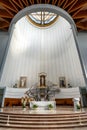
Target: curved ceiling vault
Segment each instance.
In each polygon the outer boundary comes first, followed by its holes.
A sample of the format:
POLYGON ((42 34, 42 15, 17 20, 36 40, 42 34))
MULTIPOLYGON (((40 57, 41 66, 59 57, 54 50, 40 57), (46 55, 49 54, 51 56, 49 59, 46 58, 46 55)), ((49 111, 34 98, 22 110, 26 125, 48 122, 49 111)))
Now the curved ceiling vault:
POLYGON ((9 26, 12 19, 19 11, 28 6, 35 4, 48 4, 55 5, 63 9, 69 13, 72 17, 77 27, 78 31, 87 31, 87 0, 0 0, 0 30, 7 31, 8 31, 9 26))

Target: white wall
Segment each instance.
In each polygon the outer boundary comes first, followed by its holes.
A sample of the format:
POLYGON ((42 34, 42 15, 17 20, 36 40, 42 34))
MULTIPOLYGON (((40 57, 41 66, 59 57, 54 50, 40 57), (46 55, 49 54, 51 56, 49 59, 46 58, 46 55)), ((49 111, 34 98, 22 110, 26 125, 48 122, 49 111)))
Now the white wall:
POLYGON ((54 96, 57 98, 58 99, 71 98, 80 98, 80 92, 78 87, 74 88, 62 88, 60 92, 54 96))
POLYGON ((59 17, 58 21, 52 26, 48 28, 42 28, 42 29, 35 27, 29 23, 26 17, 18 21, 15 27, 11 41, 4 68, 1 80, 0 85, 3 85, 7 87, 10 87, 18 81, 20 76, 27 76, 27 87, 31 87, 32 85, 33 84, 39 81, 38 74, 38 73, 43 72, 47 73, 47 80, 51 81, 54 83, 58 83, 58 80, 60 76, 65 76, 66 78, 67 83, 69 83, 74 87, 79 86, 83 86, 85 85, 81 68, 76 48, 71 28, 68 22, 63 19, 64 18, 59 17))
POLYGON ((5 94, 5 98, 21 98, 26 96, 25 93, 28 89, 29 88, 20 88, 22 89, 18 88, 8 88, 7 86, 5 94))
MULTIPOLYGON (((66 89, 62 88, 59 93, 55 95, 55 98, 59 99, 70 98, 79 98, 80 96, 79 88, 78 87, 74 88, 64 88, 66 89)), ((28 89, 29 88, 20 88, 22 89, 18 88, 8 88, 7 86, 5 94, 5 98, 20 98, 26 96, 25 93, 28 89)))

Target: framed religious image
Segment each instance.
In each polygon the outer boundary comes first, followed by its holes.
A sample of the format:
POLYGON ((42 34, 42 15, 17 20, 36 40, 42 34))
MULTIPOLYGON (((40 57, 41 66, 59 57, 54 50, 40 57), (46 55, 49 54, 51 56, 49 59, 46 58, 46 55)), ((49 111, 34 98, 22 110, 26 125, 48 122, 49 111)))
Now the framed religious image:
POLYGON ((20 79, 20 88, 26 88, 27 77, 25 76, 21 76, 20 79))
POLYGON ((66 88, 66 81, 65 77, 59 77, 59 87, 62 88, 66 88))

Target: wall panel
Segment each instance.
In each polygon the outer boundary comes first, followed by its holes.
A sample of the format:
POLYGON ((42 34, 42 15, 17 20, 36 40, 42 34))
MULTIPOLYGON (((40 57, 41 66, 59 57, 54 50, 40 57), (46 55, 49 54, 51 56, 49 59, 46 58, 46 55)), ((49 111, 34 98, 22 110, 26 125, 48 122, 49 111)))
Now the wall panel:
POLYGON ((80 86, 84 86, 85 85, 84 81, 81 67, 76 48, 74 39, 73 37, 71 28, 68 22, 61 17, 59 17, 58 21, 53 25, 48 28, 38 28, 34 26, 29 23, 26 17, 25 17, 16 23, 13 34, 9 48, 4 68, 0 84, 5 86, 8 87, 12 87, 15 83, 19 81, 20 76, 27 76, 28 81, 27 82, 27 87, 31 87, 34 84, 39 82, 39 78, 38 75, 41 71, 47 73, 47 81, 51 81, 58 84, 59 77, 61 76, 65 76, 66 78, 67 84, 69 83, 74 87, 80 86))

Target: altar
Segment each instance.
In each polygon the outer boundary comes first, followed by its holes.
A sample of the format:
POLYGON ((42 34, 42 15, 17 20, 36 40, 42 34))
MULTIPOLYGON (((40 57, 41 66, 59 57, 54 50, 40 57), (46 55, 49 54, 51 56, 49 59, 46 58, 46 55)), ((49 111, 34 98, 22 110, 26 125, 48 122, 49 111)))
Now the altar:
POLYGON ((31 101, 30 104, 30 109, 32 110, 36 109, 39 110, 37 109, 43 110, 47 110, 54 109, 52 110, 56 109, 56 101, 31 101))

